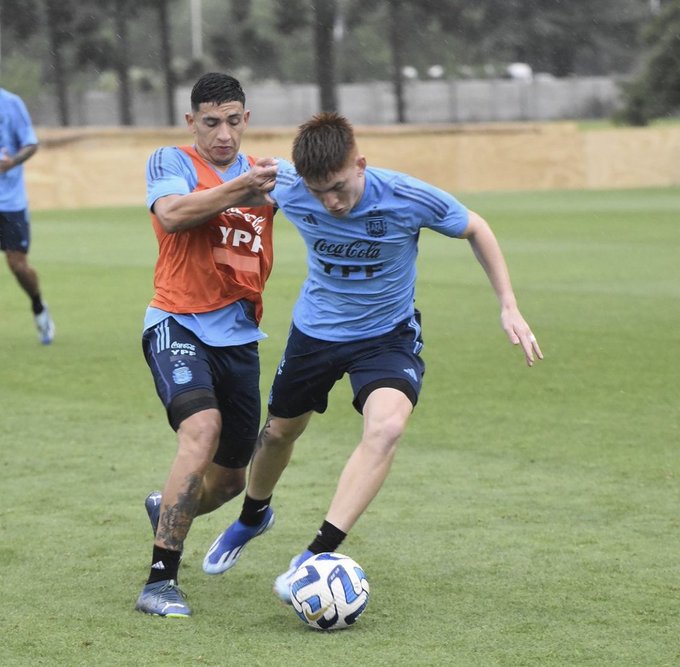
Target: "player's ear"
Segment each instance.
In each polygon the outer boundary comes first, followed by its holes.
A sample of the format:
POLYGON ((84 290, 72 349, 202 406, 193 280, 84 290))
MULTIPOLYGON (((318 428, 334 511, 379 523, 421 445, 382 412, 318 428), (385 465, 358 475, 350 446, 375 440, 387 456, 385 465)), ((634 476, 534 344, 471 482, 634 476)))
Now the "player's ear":
POLYGON ((188 112, 186 113, 185 114, 185 120, 187 124, 188 127, 193 131, 194 129, 195 121, 193 113, 188 112))
POLYGON ((355 163, 358 169, 362 174, 365 169, 366 169, 367 163, 365 156, 359 154, 356 158, 355 163))
POLYGON ((247 125, 249 121, 250 115, 250 110, 246 110, 244 111, 243 120, 244 124, 247 125))

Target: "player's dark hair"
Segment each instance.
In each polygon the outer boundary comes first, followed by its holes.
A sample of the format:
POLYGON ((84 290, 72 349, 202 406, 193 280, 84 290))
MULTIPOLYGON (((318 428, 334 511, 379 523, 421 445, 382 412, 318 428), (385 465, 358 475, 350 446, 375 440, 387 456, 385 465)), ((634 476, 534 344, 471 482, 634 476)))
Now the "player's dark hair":
POLYGON ((193 87, 191 94, 191 105, 193 111, 198 111, 200 104, 205 103, 214 104, 218 105, 227 102, 237 101, 245 106, 245 94, 238 80, 231 76, 223 73, 210 72, 203 75, 197 80, 193 87))
POLYGON ((344 117, 334 112, 322 112, 314 115, 311 119, 299 126, 297 135, 294 140, 292 156, 295 167, 299 175, 305 180, 318 181, 328 180, 331 176, 344 168, 356 147, 353 128, 349 121, 344 117))

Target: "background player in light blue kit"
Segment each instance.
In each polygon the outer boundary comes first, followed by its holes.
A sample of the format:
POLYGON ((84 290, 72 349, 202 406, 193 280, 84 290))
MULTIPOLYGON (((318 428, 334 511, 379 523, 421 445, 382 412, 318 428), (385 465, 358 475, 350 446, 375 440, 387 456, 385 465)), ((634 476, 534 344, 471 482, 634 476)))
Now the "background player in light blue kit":
POLYGON ((363 415, 363 435, 342 473, 325 519, 309 547, 291 560, 290 569, 277 578, 273 589, 284 602, 290 602, 290 578, 297 567, 313 554, 335 550, 379 491, 388 474, 400 438, 418 398, 424 372, 420 318, 414 304, 418 236, 423 227, 450 237, 467 239, 487 275, 500 304, 501 324, 512 344, 520 345, 529 366, 543 357, 534 335, 518 309, 507 267, 496 238, 486 222, 447 193, 407 175, 388 170, 367 167, 365 157, 359 153, 350 122, 335 113, 320 113, 301 126, 293 144, 293 165, 279 161, 276 186, 269 195, 301 233, 307 247, 308 273, 293 311, 293 320, 287 344, 272 386, 267 420, 257 441, 241 516, 216 539, 203 561, 206 573, 222 573, 235 564, 245 544, 263 529, 274 488, 292 455, 294 443, 305 429, 314 411, 325 412, 329 391, 346 372, 352 384, 355 408, 363 415))
POLYGON ((38 148, 38 141, 27 109, 20 97, 0 87, 0 249, 5 252, 8 265, 19 284, 29 297, 40 342, 46 345, 53 341, 55 328, 48 309, 41 296, 38 274, 28 261, 30 242, 30 226, 23 163, 34 155, 38 148))

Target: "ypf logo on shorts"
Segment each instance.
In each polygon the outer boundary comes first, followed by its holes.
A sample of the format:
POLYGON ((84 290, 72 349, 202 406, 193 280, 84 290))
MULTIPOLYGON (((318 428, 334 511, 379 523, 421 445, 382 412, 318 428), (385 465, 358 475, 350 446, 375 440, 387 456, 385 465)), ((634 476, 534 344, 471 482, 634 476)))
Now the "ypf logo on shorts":
POLYGON ((196 356, 196 346, 191 343, 173 341, 170 346, 171 354, 174 356, 182 355, 189 356, 196 356))

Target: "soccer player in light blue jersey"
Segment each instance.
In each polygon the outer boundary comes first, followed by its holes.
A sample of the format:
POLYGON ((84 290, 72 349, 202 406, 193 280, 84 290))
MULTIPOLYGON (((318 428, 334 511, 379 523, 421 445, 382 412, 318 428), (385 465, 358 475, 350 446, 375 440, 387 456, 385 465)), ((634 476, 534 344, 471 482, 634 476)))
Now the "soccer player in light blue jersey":
POLYGON ((216 539, 203 561, 206 573, 222 573, 234 565, 246 543, 260 531, 270 510, 272 493, 292 454, 295 441, 302 434, 314 412, 324 413, 332 386, 347 373, 354 392, 353 405, 364 418, 363 436, 342 471, 326 517, 308 548, 291 560, 290 569, 275 580, 274 591, 284 601, 290 603, 290 580, 297 567, 313 554, 335 551, 379 491, 388 474, 400 438, 418 399, 425 367, 421 356, 422 342, 419 313, 415 306, 416 259, 420 229, 428 228, 447 237, 467 240, 489 279, 500 305, 501 323, 511 343, 522 348, 527 365, 543 358, 538 342, 518 308, 505 261, 493 232, 485 221, 444 191, 402 173, 369 167, 359 150, 350 123, 335 113, 321 113, 301 126, 293 145, 293 166, 279 160, 276 185, 269 195, 301 233, 307 248, 307 275, 295 306, 288 341, 272 386, 267 420, 260 434, 251 465, 245 500, 240 517, 216 539))
POLYGON ((20 97, 0 87, 0 250, 5 252, 8 265, 19 284, 29 297, 40 342, 46 346, 54 340, 55 328, 47 306, 42 299, 38 274, 28 261, 30 242, 30 226, 23 163, 35 154, 39 143, 28 110, 20 97))

